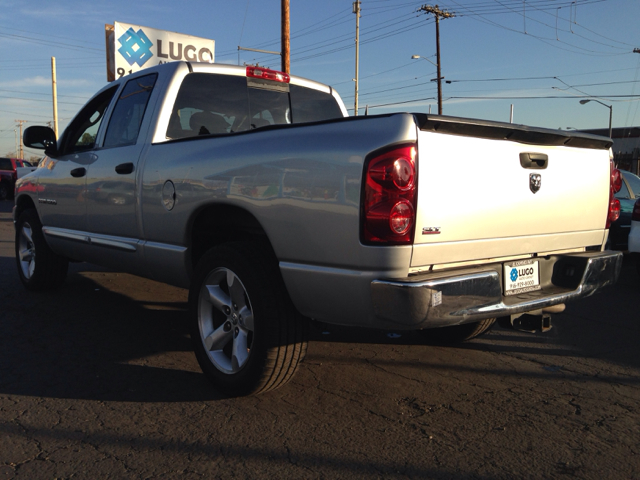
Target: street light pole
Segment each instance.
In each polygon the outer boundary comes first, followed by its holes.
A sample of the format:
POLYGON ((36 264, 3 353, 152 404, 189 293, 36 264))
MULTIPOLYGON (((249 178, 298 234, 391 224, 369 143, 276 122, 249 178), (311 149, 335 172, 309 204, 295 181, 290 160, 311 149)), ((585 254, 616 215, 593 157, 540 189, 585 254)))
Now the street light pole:
POLYGON ((584 99, 579 101, 579 103, 583 105, 591 101, 597 102, 598 103, 608 108, 609 110, 609 138, 612 138, 612 105, 608 105, 598 100, 594 99, 584 99))
MULTIPOLYGON (((436 80, 438 80, 438 99, 440 100, 439 107, 439 114, 443 113, 442 112, 441 103, 441 85, 440 80, 439 78, 437 79, 431 79, 432 82, 436 80)), ((429 59, 425 57, 418 55, 412 55, 411 58, 414 59, 422 59, 427 61, 432 64, 438 68, 438 65, 429 59)), ((431 112, 431 105, 429 105, 429 115, 431 112)), ((438 76, 439 77, 439 73, 438 76)))

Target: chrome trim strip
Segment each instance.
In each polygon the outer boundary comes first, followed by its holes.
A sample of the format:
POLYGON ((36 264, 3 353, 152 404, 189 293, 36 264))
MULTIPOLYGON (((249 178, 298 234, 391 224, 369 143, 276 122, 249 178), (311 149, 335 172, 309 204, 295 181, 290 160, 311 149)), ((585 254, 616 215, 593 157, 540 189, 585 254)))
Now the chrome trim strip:
POLYGON ((186 251, 187 247, 176 245, 167 244, 156 242, 143 242, 144 248, 151 248, 159 250, 163 250, 168 252, 177 253, 182 253, 186 251))
POLYGON ((83 232, 53 227, 43 227, 43 234, 50 236, 75 241, 91 245, 95 245, 105 247, 112 248, 128 252, 136 252, 139 241, 136 239, 90 234, 83 232))
POLYGON ((568 285, 569 279, 562 277, 562 271, 547 285, 540 290, 510 297, 503 297, 500 274, 490 266, 484 271, 438 272, 434 274, 420 275, 418 281, 398 281, 376 280, 371 283, 371 290, 374 314, 382 321, 417 329, 458 325, 490 318, 532 311, 588 296, 603 287, 614 284, 619 277, 623 257, 621 252, 604 251, 560 256, 556 262, 560 270, 562 261, 570 261, 572 267, 584 269, 577 285, 568 285))
POLYGON ((90 239, 89 236, 83 233, 69 230, 52 227, 42 227, 43 234, 55 237, 64 238, 69 240, 78 241, 85 243, 90 243, 90 239))
POLYGON ((90 237, 89 241, 91 244, 96 245, 113 248, 120 250, 131 252, 136 252, 136 247, 130 244, 124 242, 111 240, 106 238, 98 237, 90 237))

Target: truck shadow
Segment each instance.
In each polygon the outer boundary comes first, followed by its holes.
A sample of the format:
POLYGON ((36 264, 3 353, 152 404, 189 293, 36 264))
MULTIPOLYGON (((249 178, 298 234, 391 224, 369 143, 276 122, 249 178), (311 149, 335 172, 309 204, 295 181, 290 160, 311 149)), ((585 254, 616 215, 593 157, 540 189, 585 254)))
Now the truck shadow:
MULTIPOLYGON (((61 288, 52 292, 34 293, 25 291, 17 277, 14 258, 0 257, 0 329, 0 393, 44 397, 151 402, 209 400, 220 398, 201 372, 193 354, 186 324, 186 294, 181 290, 148 281, 142 285, 149 297, 163 301, 135 301, 106 287, 113 275, 124 276, 82 264, 72 265, 69 277, 61 288)), ((131 276, 130 288, 140 280, 131 276)))
MULTIPOLYGON (((599 359, 634 368, 640 368, 640 356, 636 355, 640 336, 640 326, 637 321, 638 311, 637 291, 640 283, 640 279, 631 258, 625 257, 620 279, 617 284, 578 302, 568 304, 565 313, 552 315, 552 330, 545 332, 538 331, 533 333, 500 327, 497 323, 484 335, 465 343, 445 345, 429 340, 428 332, 390 331, 348 328, 318 323, 312 325, 311 339, 320 342, 364 343, 386 345, 423 345, 427 348, 443 348, 542 356, 552 358, 556 356, 599 359)), ((324 360, 320 354, 318 361, 324 360)))
MULTIPOLYGON (((84 264, 73 264, 67 281, 56 291, 36 294, 24 290, 18 279, 13 258, 0 256, 0 394, 44 397, 143 402, 173 402, 215 400, 226 398, 216 392, 201 372, 193 354, 187 326, 187 294, 185 290, 84 264), (126 294, 135 290, 136 301, 126 294)), ((541 376, 553 376, 557 357, 591 357, 637 368, 640 364, 637 354, 638 328, 634 293, 639 283, 635 270, 626 264, 618 285, 569 307, 554 323, 554 328, 546 334, 530 334, 496 327, 486 335, 470 342, 443 348, 548 357, 550 369, 539 372, 541 376)), ((384 358, 401 344, 426 351, 441 347, 431 345, 415 332, 395 332, 337 327, 314 323, 311 328, 309 362, 332 361, 331 353, 324 354, 321 344, 351 344, 356 350, 360 346, 374 346, 377 351, 376 364, 399 364, 398 359, 384 358)), ((357 355, 340 357, 344 369, 363 361, 357 355)), ((508 371, 495 371, 500 375, 515 375, 508 371)))

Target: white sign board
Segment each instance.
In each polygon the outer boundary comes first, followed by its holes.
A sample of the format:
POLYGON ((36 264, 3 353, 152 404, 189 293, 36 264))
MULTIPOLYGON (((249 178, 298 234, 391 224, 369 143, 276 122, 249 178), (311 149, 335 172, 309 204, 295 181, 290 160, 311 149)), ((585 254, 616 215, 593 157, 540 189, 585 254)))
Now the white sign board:
MULTIPOLYGON (((172 61, 209 62, 214 63, 215 41, 198 37, 160 30, 142 26, 115 22, 113 28, 113 35, 107 35, 112 41, 107 53, 108 75, 108 80, 112 80, 148 67, 172 61), (109 56, 115 59, 112 63, 109 56)), ((105 29, 109 31, 109 24, 105 29)))

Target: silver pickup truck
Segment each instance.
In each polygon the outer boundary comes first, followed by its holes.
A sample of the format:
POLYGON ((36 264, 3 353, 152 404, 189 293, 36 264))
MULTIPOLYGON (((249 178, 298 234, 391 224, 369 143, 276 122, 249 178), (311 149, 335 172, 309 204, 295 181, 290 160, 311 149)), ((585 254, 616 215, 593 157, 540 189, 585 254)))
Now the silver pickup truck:
POLYGON ((29 127, 24 134, 25 145, 46 150, 37 170, 18 181, 14 212, 17 268, 22 282, 30 290, 53 289, 65 279, 69 261, 87 261, 190 289, 190 327, 195 353, 205 374, 219 389, 234 394, 258 393, 286 384, 305 356, 307 319, 342 325, 416 331, 434 340, 461 341, 481 335, 498 318, 514 319, 524 313, 541 315, 552 307, 588 295, 618 279, 622 255, 605 250, 609 225, 620 208, 613 196, 617 179, 610 160, 610 138, 467 119, 406 113, 348 118, 340 96, 328 86, 263 68, 177 62, 150 68, 108 84, 85 105, 58 140, 48 127, 29 127))

